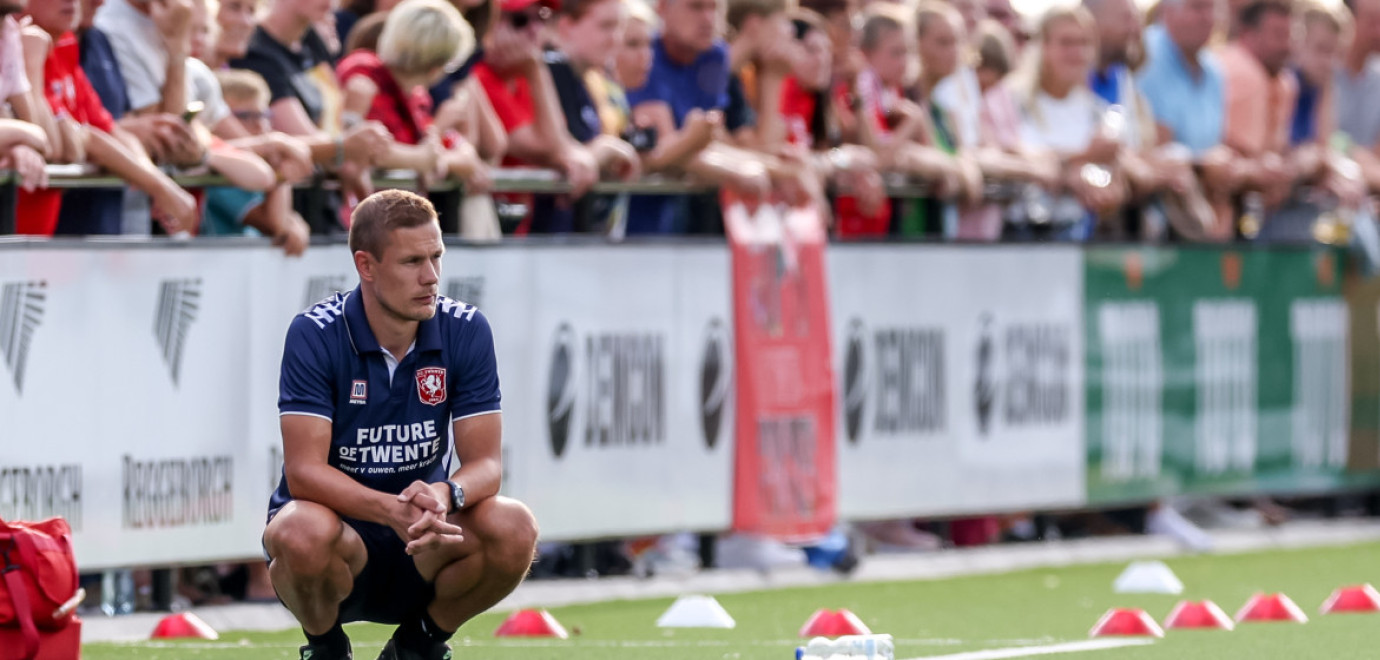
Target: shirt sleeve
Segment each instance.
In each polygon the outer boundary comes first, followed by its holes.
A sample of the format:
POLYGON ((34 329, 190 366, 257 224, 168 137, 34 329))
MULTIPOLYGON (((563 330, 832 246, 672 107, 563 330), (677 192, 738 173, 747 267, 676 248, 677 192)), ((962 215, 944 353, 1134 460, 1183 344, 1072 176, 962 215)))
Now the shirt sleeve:
POLYGON ((457 376, 452 379, 450 396, 452 417, 456 419, 499 411, 501 398, 493 337, 487 318, 476 309, 471 317, 464 321, 466 315, 461 315, 463 331, 457 332, 456 360, 460 368, 452 372, 457 376))
POLYGON ((300 316, 295 318, 288 330, 281 366, 279 408, 281 414, 303 414, 330 419, 334 418, 333 391, 334 387, 330 357, 321 330, 308 318, 300 316))
POLYGON ((162 87, 166 79, 167 56, 159 51, 161 44, 145 44, 132 26, 107 25, 101 26, 102 31, 107 35, 124 82, 131 109, 137 110, 160 103, 162 99, 162 87), (153 70, 156 66, 162 69, 153 70))
POLYGON ((75 87, 74 99, 83 122, 106 133, 111 133, 115 127, 115 122, 112 116, 103 105, 99 96, 81 68, 77 67, 73 72, 73 83, 75 87))
POLYGON ((534 122, 534 112, 530 103, 523 104, 514 94, 510 93, 503 82, 488 67, 476 67, 475 74, 483 88, 494 110, 504 127, 506 133, 510 133, 534 122))

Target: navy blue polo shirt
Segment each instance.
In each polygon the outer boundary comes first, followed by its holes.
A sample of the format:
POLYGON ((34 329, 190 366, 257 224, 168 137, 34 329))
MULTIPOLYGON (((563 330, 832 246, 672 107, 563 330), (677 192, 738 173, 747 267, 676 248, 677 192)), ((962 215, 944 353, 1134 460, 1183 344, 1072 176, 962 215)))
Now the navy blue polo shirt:
MULTIPOLYGON (((400 359, 391 378, 385 356, 367 321, 359 288, 351 292, 335 294, 295 317, 288 330, 280 376, 279 415, 301 414, 325 418, 332 422, 332 442, 328 463, 371 489, 397 494, 413 481, 440 482, 449 476, 446 462, 452 421, 500 411, 500 394, 493 340, 488 322, 475 306, 438 296, 436 316, 419 324, 413 348, 400 359)), ((293 498, 284 476, 269 503, 270 516, 293 498)))

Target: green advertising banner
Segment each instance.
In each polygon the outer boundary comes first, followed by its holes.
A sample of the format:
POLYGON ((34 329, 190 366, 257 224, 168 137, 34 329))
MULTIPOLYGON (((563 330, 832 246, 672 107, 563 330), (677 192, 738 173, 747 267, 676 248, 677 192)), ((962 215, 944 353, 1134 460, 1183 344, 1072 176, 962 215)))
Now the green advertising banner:
POLYGON ((1085 274, 1088 500, 1093 505, 1143 501, 1175 494, 1303 493, 1378 482, 1373 471, 1357 470, 1351 457, 1350 314, 1342 292, 1341 254, 1328 250, 1097 248, 1086 251, 1085 274))

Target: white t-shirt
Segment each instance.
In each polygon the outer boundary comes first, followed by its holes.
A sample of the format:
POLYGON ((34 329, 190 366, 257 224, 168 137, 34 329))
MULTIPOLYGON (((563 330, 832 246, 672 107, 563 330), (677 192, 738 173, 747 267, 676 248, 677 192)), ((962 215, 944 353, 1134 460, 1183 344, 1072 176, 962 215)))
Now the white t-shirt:
POLYGON ((1101 119, 1106 104, 1085 87, 1077 87, 1063 99, 1056 99, 1042 91, 1038 92, 1030 106, 1023 108, 1021 123, 1021 141, 1028 146, 1046 149, 1063 154, 1083 152, 1100 129, 1101 119))
POLYGON ((107 0, 95 14, 94 25, 106 34, 112 46, 125 84, 131 109, 138 110, 159 103, 162 98, 162 87, 166 79, 168 57, 162 36, 150 17, 138 11, 130 4, 130 0, 107 0))
POLYGON ((932 93, 933 100, 948 114, 961 145, 965 147, 973 147, 980 144, 981 132, 980 125, 982 93, 975 69, 968 67, 961 67, 937 84, 932 93))

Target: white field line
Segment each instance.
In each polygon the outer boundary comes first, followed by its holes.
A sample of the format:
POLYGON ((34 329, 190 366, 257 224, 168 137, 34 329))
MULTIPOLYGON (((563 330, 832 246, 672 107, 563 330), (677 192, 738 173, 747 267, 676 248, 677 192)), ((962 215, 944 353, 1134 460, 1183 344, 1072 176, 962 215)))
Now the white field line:
POLYGON ((987 650, 918 658, 913 660, 998 660, 1109 649, 1152 644, 1153 640, 1141 639, 1102 639, 1037 646, 1029 646, 987 650))

